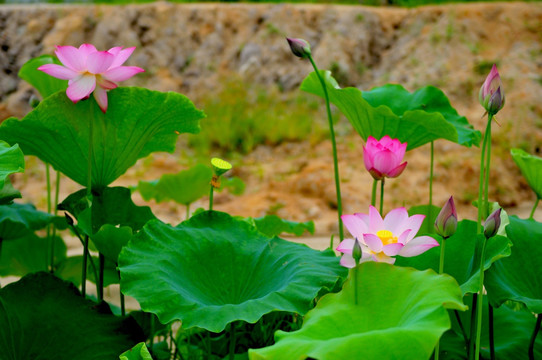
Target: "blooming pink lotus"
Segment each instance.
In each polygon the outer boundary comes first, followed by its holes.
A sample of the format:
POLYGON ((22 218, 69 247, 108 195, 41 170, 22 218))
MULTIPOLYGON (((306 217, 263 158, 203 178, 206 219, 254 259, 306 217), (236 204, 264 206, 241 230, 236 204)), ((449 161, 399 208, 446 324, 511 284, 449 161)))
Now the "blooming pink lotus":
POLYGON ((365 166, 374 179, 380 180, 386 177, 391 178, 397 177, 402 173, 408 163, 406 162, 401 163, 405 154, 407 143, 402 143, 397 139, 392 139, 386 134, 379 142, 372 136, 368 137, 366 144, 363 148, 363 157, 365 166))
POLYGON ((57 46, 55 53, 60 61, 64 66, 53 64, 42 65, 38 69, 54 77, 64 80, 69 80, 66 93, 69 99, 76 103, 80 100, 88 98, 92 92, 101 110, 105 113, 108 106, 107 91, 118 86, 116 82, 123 81, 130 78, 136 74, 145 71, 137 66, 122 66, 136 48, 134 47, 123 49, 120 47, 114 47, 106 51, 98 51, 93 44, 83 44, 78 48, 71 46, 57 46))
MULTIPOLYGON (((440 244, 436 240, 428 236, 414 237, 420 228, 425 217, 424 215, 414 215, 409 217, 407 210, 403 207, 391 210, 383 220, 376 207, 370 206, 368 214, 342 215, 342 221, 354 238, 358 239, 362 248, 361 262, 368 261, 386 262, 392 264, 397 260, 391 256, 397 255, 407 257, 416 256, 440 244)), ((335 250, 342 252, 341 265, 351 268, 355 266, 355 261, 352 255, 353 247, 355 243, 355 239, 344 239, 335 250)))

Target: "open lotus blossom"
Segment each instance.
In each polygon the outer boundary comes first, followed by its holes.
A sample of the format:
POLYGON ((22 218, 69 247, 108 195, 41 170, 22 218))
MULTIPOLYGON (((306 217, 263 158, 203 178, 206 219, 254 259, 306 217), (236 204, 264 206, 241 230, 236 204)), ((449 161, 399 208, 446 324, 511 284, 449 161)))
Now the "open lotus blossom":
POLYGON ((391 139, 390 136, 386 135, 379 141, 370 135, 368 138, 366 144, 363 148, 363 158, 365 166, 374 179, 380 180, 386 177, 390 178, 394 178, 400 175, 406 167, 407 162, 401 163, 405 154, 407 143, 402 143, 397 139, 391 139))
MULTIPOLYGON (((392 264, 397 260, 393 256, 399 255, 406 257, 416 256, 440 244, 436 240, 428 236, 415 237, 426 215, 417 215, 409 216, 407 210, 403 207, 392 210, 383 219, 375 207, 370 206, 368 214, 342 215, 342 221, 353 237, 359 240, 362 248, 361 262, 368 261, 386 262, 392 264)), ((352 255, 352 251, 355 243, 355 239, 345 239, 339 245, 336 250, 343 253, 341 260, 341 265, 351 268, 355 266, 355 261, 352 255)))
POLYGON ((105 113, 108 106, 107 91, 118 87, 117 82, 127 80, 136 74, 145 71, 137 66, 122 66, 136 48, 134 47, 123 49, 120 47, 114 47, 106 51, 98 51, 93 44, 83 44, 78 48, 71 46, 57 46, 55 53, 58 58, 63 65, 51 64, 42 65, 38 69, 54 77, 64 80, 69 80, 66 93, 69 99, 76 103, 80 100, 88 98, 92 92, 101 110, 105 113))

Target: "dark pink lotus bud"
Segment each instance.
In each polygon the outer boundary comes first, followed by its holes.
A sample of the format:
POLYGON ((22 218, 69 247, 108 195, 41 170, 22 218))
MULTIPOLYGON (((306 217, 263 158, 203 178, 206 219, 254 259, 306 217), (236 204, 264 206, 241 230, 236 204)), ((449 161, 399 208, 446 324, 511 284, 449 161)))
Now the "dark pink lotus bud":
POLYGON ((489 215, 485 222, 484 227, 484 234, 487 240, 488 238, 494 237, 497 233, 501 224, 501 219, 500 215, 501 215, 502 208, 499 208, 489 215))
POLYGON ((311 55, 311 51, 310 44, 306 41, 302 39, 294 38, 286 38, 293 54, 301 58, 307 58, 311 55))
POLYGON ((437 233, 444 238, 448 238, 454 234, 457 228, 457 224, 458 220, 455 206, 452 195, 445 204, 436 219, 435 224, 435 228, 437 233))
POLYGON ((397 177, 402 173, 408 162, 402 162, 407 147, 407 143, 402 143, 397 139, 392 139, 386 134, 379 142, 372 136, 368 137, 366 144, 363 148, 363 158, 365 166, 374 179, 380 180, 386 177, 391 178, 397 177))
POLYGON ((490 72, 482 86, 479 93, 479 99, 480 103, 486 110, 490 115, 494 115, 504 107, 505 99, 504 92, 503 92, 501 79, 497 69, 496 65, 494 64, 490 72))

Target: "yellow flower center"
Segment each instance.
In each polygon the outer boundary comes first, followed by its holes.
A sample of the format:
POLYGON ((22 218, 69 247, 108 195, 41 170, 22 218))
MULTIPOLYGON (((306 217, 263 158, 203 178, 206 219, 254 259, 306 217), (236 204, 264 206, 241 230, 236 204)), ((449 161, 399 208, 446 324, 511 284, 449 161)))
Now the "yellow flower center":
POLYGON ((398 238, 392 235, 394 234, 390 231, 386 230, 379 230, 376 234, 381 240, 383 244, 384 245, 388 245, 393 243, 397 243, 398 238))

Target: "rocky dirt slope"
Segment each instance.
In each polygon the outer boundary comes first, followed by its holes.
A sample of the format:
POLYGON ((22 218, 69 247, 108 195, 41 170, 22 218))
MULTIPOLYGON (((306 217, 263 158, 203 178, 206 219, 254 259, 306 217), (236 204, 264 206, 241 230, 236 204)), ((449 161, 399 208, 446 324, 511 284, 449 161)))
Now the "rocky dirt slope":
MULTIPOLYGON (((494 127, 491 199, 500 202, 512 213, 528 213, 534 198, 508 154, 510 147, 521 147, 532 153, 539 153, 542 137, 542 3, 498 3, 433 6, 410 9, 314 5, 183 4, 155 3, 144 5, 114 6, 18 6, 0 5, 0 120, 10 116, 23 116, 29 109, 27 103, 32 93, 29 85, 17 79, 17 71, 30 57, 53 52, 55 45, 77 45, 88 41, 103 49, 118 45, 139 47, 128 63, 146 68, 147 74, 130 79, 128 85, 143 85, 155 90, 181 92, 196 100, 205 93, 219 91, 223 77, 233 73, 257 84, 278 86, 286 92, 295 90, 311 69, 309 64, 292 56, 284 39, 285 35, 304 38, 312 44, 314 56, 321 68, 333 69, 341 86, 356 86, 364 90, 390 82, 400 83, 410 90, 427 85, 437 85, 449 96, 453 106, 479 130, 483 128, 482 110, 477 101, 478 90, 493 62, 498 63, 506 95, 506 106, 498 115, 499 127, 494 127)), ((236 165, 236 174, 247 182, 247 191, 241 198, 222 193, 217 196, 217 208, 246 216, 259 216, 269 213, 296 220, 315 220, 318 234, 327 235, 337 231, 330 143, 325 141, 319 144, 289 143, 274 147, 262 146, 236 165)), ((451 193, 459 203, 460 217, 474 216, 474 210, 469 204, 477 195, 479 148, 467 149, 439 140, 435 145, 435 204, 442 204, 451 193)), ((361 142, 343 117, 339 136, 340 161, 345 213, 367 211, 372 179, 363 169, 361 142)), ((386 207, 426 203, 428 199, 429 149, 427 145, 407 154, 408 166, 402 177, 387 182, 386 207)), ((153 164, 141 164, 119 180, 119 184, 135 184, 139 175, 149 179, 157 178, 161 173, 178 171, 181 167, 175 155, 159 155, 153 164)), ((35 164, 33 169, 16 179, 26 199, 43 205, 42 173, 35 164)), ((185 210, 168 205, 155 208, 159 216, 170 221, 181 220, 185 210)), ((66 181, 65 193, 76 187, 66 181)))

